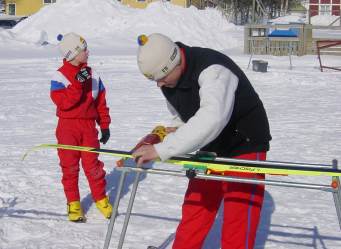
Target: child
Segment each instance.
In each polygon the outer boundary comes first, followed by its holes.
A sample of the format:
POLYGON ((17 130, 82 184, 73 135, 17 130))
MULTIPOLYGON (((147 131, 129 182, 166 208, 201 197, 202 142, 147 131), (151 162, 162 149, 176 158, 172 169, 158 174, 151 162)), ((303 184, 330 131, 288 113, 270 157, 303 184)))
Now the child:
MULTIPOLYGON (((59 118, 56 130, 56 137, 59 144, 94 147, 99 148, 100 146, 99 142, 105 144, 108 140, 110 136, 109 125, 111 121, 109 113, 109 109, 106 104, 105 89, 101 79, 87 64, 89 54, 86 41, 80 36, 74 33, 69 33, 63 36, 58 35, 60 53, 64 56, 63 64, 55 73, 51 81, 51 90, 50 95, 57 108, 56 114, 59 118), (100 126, 102 138, 98 141, 98 132, 96 128, 96 123, 100 126)), ((105 192, 106 183, 105 178, 104 164, 98 158, 98 154, 85 152, 74 151, 59 149, 58 154, 62 171, 62 182, 67 201, 68 220, 75 222, 85 222, 85 217, 80 202, 80 197, 78 185, 79 173, 79 161, 82 160, 82 166, 90 186, 92 196, 96 203, 96 206, 105 218, 110 218, 112 211, 112 207, 105 192)))

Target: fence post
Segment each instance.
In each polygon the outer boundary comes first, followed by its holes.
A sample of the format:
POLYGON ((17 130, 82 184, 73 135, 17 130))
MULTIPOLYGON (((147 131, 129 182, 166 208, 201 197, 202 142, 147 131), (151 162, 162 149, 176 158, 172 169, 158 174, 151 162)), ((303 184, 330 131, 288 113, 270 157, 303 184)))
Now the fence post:
POLYGON ((309 54, 313 54, 314 48, 313 40, 312 35, 312 27, 314 27, 310 24, 305 24, 304 27, 303 47, 302 55, 309 54))
POLYGON ((244 28, 244 52, 245 54, 249 54, 250 52, 250 47, 251 27, 250 25, 245 25, 244 28))

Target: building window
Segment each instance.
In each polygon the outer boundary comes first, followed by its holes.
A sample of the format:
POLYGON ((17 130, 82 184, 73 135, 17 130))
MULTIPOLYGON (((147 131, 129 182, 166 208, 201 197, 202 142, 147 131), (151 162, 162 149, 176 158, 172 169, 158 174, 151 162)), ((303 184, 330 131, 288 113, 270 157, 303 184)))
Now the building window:
POLYGON ((15 15, 16 13, 16 5, 11 3, 9 3, 8 6, 8 14, 11 15, 15 15))
POLYGON ((47 4, 56 3, 56 0, 43 0, 43 4, 47 4))
POLYGON ((323 15, 331 15, 331 5, 320 5, 320 10, 319 12, 321 12, 318 14, 323 15))

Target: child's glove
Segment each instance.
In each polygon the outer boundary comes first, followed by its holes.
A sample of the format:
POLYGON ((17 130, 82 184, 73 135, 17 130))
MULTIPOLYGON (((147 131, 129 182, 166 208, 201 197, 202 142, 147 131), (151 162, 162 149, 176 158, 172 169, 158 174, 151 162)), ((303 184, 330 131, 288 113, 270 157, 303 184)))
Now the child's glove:
POLYGON ((91 78, 91 71, 90 67, 83 67, 85 68, 81 68, 79 72, 76 74, 75 79, 81 83, 83 83, 87 80, 91 78))
POLYGON ((106 144, 110 137, 110 130, 108 129, 101 129, 101 137, 99 141, 104 144, 106 144))

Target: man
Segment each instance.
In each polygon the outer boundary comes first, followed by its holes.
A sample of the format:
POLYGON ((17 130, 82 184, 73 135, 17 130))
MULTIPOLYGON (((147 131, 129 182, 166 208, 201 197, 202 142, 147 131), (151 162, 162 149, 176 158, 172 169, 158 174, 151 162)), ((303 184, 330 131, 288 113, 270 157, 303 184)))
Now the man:
MULTIPOLYGON (((135 151, 134 155, 139 164, 158 158, 165 160, 171 157, 199 150, 215 152, 218 156, 257 160, 265 160, 271 138, 268 121, 265 110, 261 101, 244 73, 230 58, 223 54, 208 48, 190 47, 178 42, 174 43, 171 39, 161 34, 154 33, 149 36, 143 35, 139 37, 139 47, 137 60, 140 71, 151 80, 156 81, 167 101, 170 110, 179 125, 167 128, 168 134, 161 143, 154 145, 144 145, 135 151)), ((190 180, 182 208, 182 219, 177 229, 173 249, 197 249, 202 248, 205 238, 209 231, 222 201, 224 205, 224 213, 221 244, 223 249, 253 249, 264 195, 264 185, 201 180, 195 178, 190 180)), ((223 175, 249 178, 264 179, 264 174, 225 172, 223 175)))

